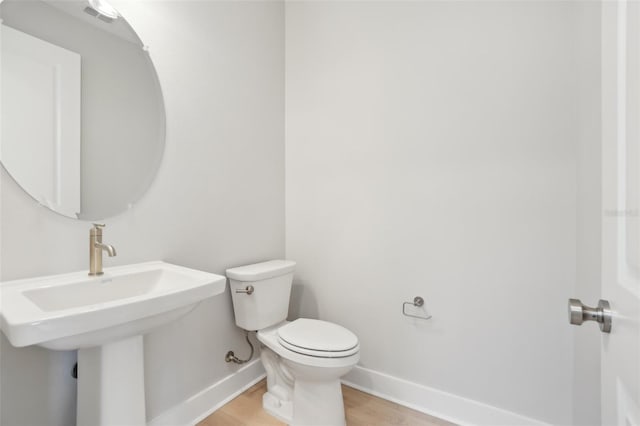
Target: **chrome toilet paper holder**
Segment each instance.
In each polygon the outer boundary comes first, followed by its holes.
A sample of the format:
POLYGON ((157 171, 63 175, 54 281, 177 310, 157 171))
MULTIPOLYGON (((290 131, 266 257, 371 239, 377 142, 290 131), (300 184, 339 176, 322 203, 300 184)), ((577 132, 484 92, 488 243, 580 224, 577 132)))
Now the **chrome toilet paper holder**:
POLYGON ((424 299, 419 296, 415 296, 412 302, 404 302, 402 308, 402 314, 405 316, 410 317, 427 320, 431 319, 433 317, 430 315, 417 315, 409 313, 407 313, 406 309, 407 305, 411 305, 415 307, 420 307, 424 306, 424 299))

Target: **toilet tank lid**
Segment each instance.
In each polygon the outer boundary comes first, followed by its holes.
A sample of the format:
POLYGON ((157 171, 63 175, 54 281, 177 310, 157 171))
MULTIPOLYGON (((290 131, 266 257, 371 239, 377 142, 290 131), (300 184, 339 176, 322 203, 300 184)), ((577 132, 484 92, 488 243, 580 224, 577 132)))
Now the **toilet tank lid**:
POLYGON ((296 263, 294 261, 286 260, 272 260, 264 262, 249 265, 228 269, 226 271, 226 276, 237 281, 250 282, 262 280, 290 273, 294 271, 296 263))

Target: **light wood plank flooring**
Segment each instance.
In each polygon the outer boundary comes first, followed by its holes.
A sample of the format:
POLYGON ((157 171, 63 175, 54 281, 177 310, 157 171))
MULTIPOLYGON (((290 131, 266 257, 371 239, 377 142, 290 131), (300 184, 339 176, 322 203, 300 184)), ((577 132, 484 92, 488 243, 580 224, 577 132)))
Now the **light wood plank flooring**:
MULTIPOLYGON (((375 426, 379 425, 408 426, 449 426, 453 424, 402 406, 343 385, 343 392, 345 404, 345 412, 348 426, 375 426)), ((281 426, 286 425, 267 414, 262 408, 262 396, 266 391, 266 381, 263 380, 252 387, 202 421, 196 426, 281 426)))

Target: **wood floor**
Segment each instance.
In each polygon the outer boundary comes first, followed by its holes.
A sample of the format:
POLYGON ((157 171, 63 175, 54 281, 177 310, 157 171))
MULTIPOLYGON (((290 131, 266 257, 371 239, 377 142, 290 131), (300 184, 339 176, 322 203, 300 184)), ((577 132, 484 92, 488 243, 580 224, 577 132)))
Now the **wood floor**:
MULTIPOLYGON (((402 406, 343 385, 343 393, 345 404, 345 412, 348 426, 375 426, 379 425, 408 426, 448 426, 453 424, 402 406)), ((196 426, 281 426, 286 425, 267 414, 262 408, 262 396, 266 391, 266 381, 263 380, 252 387, 202 421, 196 426)))

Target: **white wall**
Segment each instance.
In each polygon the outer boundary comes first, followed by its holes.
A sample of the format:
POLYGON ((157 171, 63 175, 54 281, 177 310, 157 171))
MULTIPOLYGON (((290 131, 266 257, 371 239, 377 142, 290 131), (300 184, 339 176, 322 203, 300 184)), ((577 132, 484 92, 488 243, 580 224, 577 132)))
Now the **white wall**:
MULTIPOLYGON (((104 240, 118 248, 117 258, 105 258, 106 266, 158 259, 222 274, 227 267, 279 257, 284 255, 283 34, 283 4, 275 2, 212 2, 190 1, 147 2, 123 1, 116 4, 150 47, 164 91, 167 113, 167 148, 159 174, 148 193, 126 214, 107 220, 104 240)), ((243 335, 234 325, 229 293, 208 300, 181 320, 158 330, 145 338, 147 386, 147 412, 150 419, 235 370, 223 361, 227 349, 244 349, 243 335)), ((2 280, 86 269, 88 265, 87 241, 90 224, 61 217, 37 205, 1 170, 0 263, 2 280)), ((76 354, 32 348, 15 349, 1 337, 0 425, 69 425, 75 422, 75 381, 69 377, 76 354)))
MULTIPOLYGON (((593 200, 578 200, 578 191, 597 181, 588 169, 578 169, 581 137, 587 133, 583 120, 594 117, 592 110, 581 110, 580 100, 597 98, 598 80, 592 67, 599 50, 588 50, 600 29, 583 23, 597 21, 598 6, 581 2, 306 2, 286 3, 286 255, 298 263, 294 313, 335 321, 350 328, 361 338, 361 366, 546 422, 571 424, 574 375, 573 331, 566 320, 566 302, 575 290, 577 259, 584 263, 594 255, 590 248, 577 254, 577 208, 592 205, 593 200), (433 319, 426 322, 402 317, 401 305, 417 295, 423 296, 433 319)), ((588 234, 586 244, 597 244, 588 234)))

